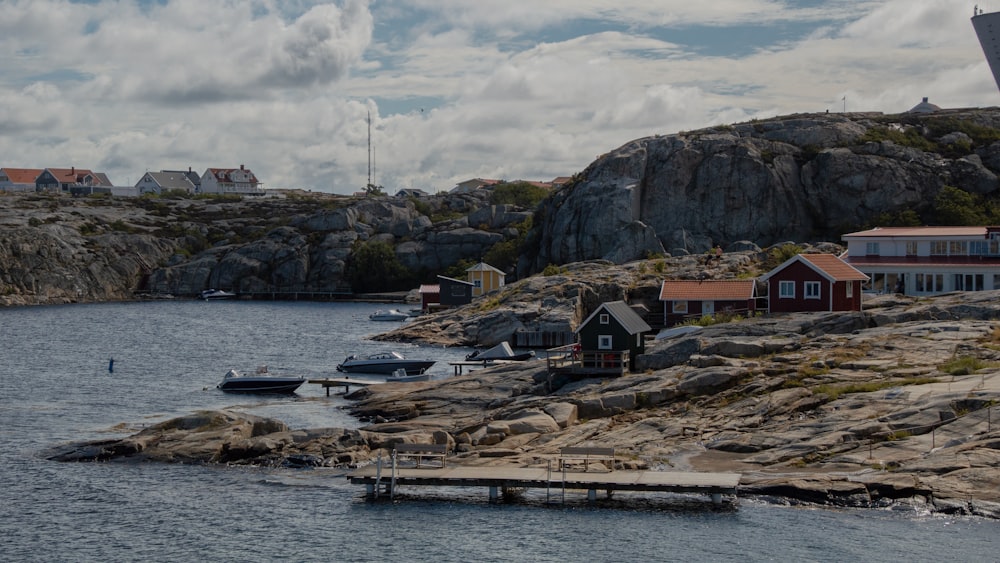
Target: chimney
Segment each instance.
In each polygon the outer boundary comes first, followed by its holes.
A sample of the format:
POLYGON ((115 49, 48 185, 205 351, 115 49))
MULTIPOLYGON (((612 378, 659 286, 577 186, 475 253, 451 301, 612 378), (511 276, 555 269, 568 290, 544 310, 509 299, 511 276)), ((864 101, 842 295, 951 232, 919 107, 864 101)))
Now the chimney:
POLYGON ((192 172, 192 169, 190 165, 188 171, 189 173, 192 172))
POLYGON ((71 174, 75 176, 75 166, 71 166, 71 174))
POLYGON ((928 103, 928 97, 923 97, 922 101, 924 102, 922 103, 928 103))
POLYGON ((241 164, 240 166, 240 170, 243 171, 244 169, 244 164, 241 164))

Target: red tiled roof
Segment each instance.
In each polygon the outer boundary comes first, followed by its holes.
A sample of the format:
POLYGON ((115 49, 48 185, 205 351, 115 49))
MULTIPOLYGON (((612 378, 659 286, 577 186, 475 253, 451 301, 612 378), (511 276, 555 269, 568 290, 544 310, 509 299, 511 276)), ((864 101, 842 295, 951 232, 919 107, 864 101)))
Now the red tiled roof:
POLYGON ((38 176, 42 174, 43 170, 39 169, 11 168, 2 168, 3 171, 11 182, 17 184, 34 184, 38 176))
POLYGON ((419 288, 418 293, 422 294, 429 293, 440 293, 440 284, 421 284, 419 288))
POLYGON ((896 237, 934 237, 943 238, 953 236, 986 236, 988 227, 980 226, 937 226, 925 227, 891 227, 877 228, 843 235, 842 239, 855 238, 864 238, 881 237, 885 238, 896 237))
POLYGON ((661 287, 660 300, 691 300, 696 301, 703 300, 724 300, 731 301, 752 299, 754 291, 755 280, 665 280, 661 287))
POLYGON ((808 262, 816 269, 827 274, 834 281, 868 280, 868 276, 858 270, 835 255, 829 254, 799 254, 798 257, 808 262))

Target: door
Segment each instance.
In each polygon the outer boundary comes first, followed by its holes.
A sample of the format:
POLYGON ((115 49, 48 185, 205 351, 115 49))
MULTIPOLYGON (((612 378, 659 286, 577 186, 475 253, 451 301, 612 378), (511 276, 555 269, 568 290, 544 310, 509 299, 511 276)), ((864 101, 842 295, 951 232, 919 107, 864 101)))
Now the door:
POLYGON ((714 301, 702 301, 702 316, 707 315, 709 316, 714 315, 715 312, 714 301))

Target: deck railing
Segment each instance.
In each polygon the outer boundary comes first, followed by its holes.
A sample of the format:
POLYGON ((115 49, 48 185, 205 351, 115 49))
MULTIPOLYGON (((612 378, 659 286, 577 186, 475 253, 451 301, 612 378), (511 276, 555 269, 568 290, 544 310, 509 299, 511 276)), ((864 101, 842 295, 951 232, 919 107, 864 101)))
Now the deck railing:
POLYGON ((628 372, 630 360, 630 350, 583 350, 574 344, 545 350, 548 372, 565 372, 577 374, 585 374, 606 375, 613 374, 622 375, 628 372))

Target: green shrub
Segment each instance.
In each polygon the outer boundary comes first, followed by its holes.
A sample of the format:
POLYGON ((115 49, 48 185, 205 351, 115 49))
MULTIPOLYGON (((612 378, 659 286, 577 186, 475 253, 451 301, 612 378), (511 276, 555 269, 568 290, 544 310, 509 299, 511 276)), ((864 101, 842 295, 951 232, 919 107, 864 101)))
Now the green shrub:
POLYGON ((494 187, 492 191, 491 201, 492 205, 510 204, 529 209, 536 207, 541 201, 547 197, 549 192, 544 188, 527 182, 519 181, 499 184, 494 187))

